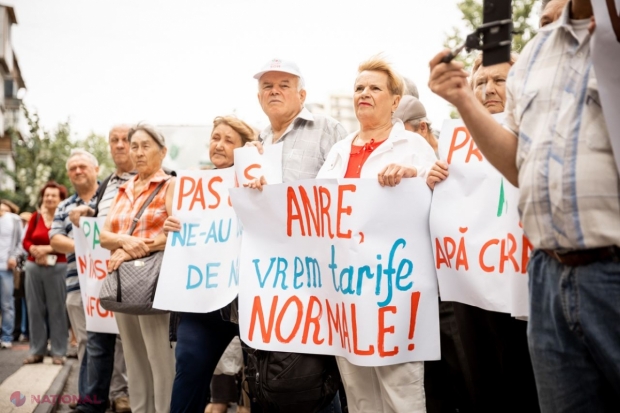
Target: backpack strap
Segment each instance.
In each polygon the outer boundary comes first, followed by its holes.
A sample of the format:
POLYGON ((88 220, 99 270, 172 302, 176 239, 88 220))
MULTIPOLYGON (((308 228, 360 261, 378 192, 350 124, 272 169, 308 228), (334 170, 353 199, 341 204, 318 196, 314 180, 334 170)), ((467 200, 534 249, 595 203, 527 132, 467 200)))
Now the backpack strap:
POLYGON ((97 191, 96 198, 96 203, 94 209, 94 217, 98 216, 99 209, 99 205, 105 193, 105 191, 109 182, 114 174, 110 174, 99 186, 97 191))
POLYGON ((132 235, 136 227, 141 216, 148 206, 164 185, 168 180, 162 180, 153 191, 146 200, 137 214, 133 219, 133 222, 128 234, 132 235))

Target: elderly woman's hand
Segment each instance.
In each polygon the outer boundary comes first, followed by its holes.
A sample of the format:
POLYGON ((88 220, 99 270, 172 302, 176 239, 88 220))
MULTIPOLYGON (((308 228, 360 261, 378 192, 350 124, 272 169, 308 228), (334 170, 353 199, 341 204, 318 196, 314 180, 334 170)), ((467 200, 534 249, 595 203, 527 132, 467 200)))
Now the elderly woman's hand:
POLYGON ((125 234, 119 236, 117 242, 119 247, 123 249, 132 259, 140 258, 148 255, 150 251, 147 244, 151 244, 154 242, 152 239, 136 237, 125 234))
POLYGON ((264 185, 267 185, 267 182, 264 176, 259 177, 261 178, 257 178, 249 182, 250 183, 243 184, 244 187, 247 187, 252 189, 256 189, 260 191, 262 191, 264 185))
POLYGON ((388 164, 385 168, 378 173, 378 179, 379 183, 382 187, 387 186, 393 187, 399 184, 402 178, 412 178, 417 176, 417 169, 414 167, 395 164, 388 164))
POLYGON ((248 147, 253 147, 257 148, 258 151, 262 156, 263 152, 263 146, 261 142, 259 141, 252 141, 248 142, 243 146, 248 147))
POLYGON ((108 262, 108 272, 110 273, 118 269, 123 262, 131 260, 132 258, 124 249, 120 248, 114 251, 110 258, 108 262))
POLYGON ((46 253, 42 247, 43 246, 36 245, 32 245, 29 250, 30 255, 32 255, 35 259, 35 260, 41 257, 42 256, 46 255, 46 253))
POLYGON ((181 223, 179 219, 175 217, 171 216, 169 216, 164 223, 164 227, 163 228, 166 235, 170 232, 179 232, 181 229, 181 223))
POLYGON ((47 261, 47 254, 45 254, 35 257, 35 263, 41 266, 47 266, 48 262, 47 261))
POLYGON ((426 182, 432 191, 436 184, 443 181, 447 178, 449 174, 448 169, 448 164, 444 161, 439 160, 435 163, 429 171, 426 182))

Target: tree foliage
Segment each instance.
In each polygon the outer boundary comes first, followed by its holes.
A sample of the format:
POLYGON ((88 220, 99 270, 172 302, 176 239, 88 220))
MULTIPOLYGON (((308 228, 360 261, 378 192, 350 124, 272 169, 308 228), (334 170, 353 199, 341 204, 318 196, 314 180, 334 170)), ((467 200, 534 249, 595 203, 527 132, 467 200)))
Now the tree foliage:
POLYGON ((86 150, 95 156, 99 163, 99 178, 102 180, 115 170, 115 166, 109 152, 109 146, 107 138, 104 136, 91 133, 83 140, 77 142, 77 146, 78 146, 86 150))
POLYGON ((114 167, 108 151, 107 140, 99 135, 91 134, 85 140, 76 142, 71 140, 71 131, 69 122, 60 122, 53 131, 46 131, 41 127, 38 114, 31 112, 23 106, 24 115, 28 125, 28 132, 22 137, 14 131, 10 131, 14 143, 15 162, 16 166, 14 171, 7 170, 5 164, 0 166, 14 181, 16 188, 15 192, 0 191, 0 196, 12 200, 23 210, 35 210, 38 200, 39 191, 48 181, 53 180, 67 187, 71 193, 72 188, 66 169, 66 162, 71 150, 76 147, 81 147, 91 152, 100 161, 100 177, 110 173, 114 167))
MULTIPOLYGON (((536 29, 531 23, 531 15, 537 0, 512 0, 512 10, 513 28, 514 32, 512 43, 512 51, 519 53, 528 41, 533 38, 536 33, 536 29)), ((478 27, 483 24, 483 5, 482 0, 461 0, 456 5, 463 14, 463 20, 466 30, 465 34, 458 26, 453 26, 452 32, 448 34, 444 42, 444 46, 448 48, 453 49, 462 44, 466 35, 472 32, 478 27)), ((465 70, 470 70, 476 57, 476 53, 467 54, 462 53, 454 59, 463 62, 465 66, 465 70)), ((453 110, 451 114, 451 118, 459 118, 458 111, 453 110)))

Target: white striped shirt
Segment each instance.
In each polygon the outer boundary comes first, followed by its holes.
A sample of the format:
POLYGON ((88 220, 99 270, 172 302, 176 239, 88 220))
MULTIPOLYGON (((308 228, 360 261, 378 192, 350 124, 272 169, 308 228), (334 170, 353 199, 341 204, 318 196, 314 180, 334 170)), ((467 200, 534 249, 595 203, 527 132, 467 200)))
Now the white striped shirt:
POLYGON ((130 179, 136 175, 135 171, 131 172, 125 173, 119 176, 115 172, 108 181, 105 191, 101 200, 99 204, 98 211, 98 217, 107 217, 110 208, 112 203, 116 196, 119 187, 125 183, 130 179))
POLYGON ((620 182, 611 147, 609 134, 604 121, 598 88, 590 53, 590 36, 586 29, 590 20, 574 21, 569 20, 570 2, 558 21, 541 29, 535 38, 530 41, 511 70, 507 82, 507 97, 505 126, 518 137, 517 162, 520 193, 519 209, 525 232, 535 248, 558 249, 584 249, 620 244, 620 182))

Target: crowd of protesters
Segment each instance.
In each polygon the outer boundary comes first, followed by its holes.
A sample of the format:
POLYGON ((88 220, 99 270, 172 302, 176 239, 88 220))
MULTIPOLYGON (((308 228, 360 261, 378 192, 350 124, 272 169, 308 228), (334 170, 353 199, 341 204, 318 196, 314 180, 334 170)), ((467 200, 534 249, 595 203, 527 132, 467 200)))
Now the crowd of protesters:
MULTIPOLYGON (((30 216, 22 215, 10 201, 2 201, 0 209, 0 300, 2 315, 1 348, 11 348, 15 329, 31 346, 25 364, 41 363, 49 353, 54 364, 64 364, 70 325, 78 346, 80 399, 74 411, 94 413, 107 411, 144 413, 225 412, 233 402, 241 412, 478 412, 620 412, 620 250, 620 180, 598 97, 598 87, 591 59, 592 10, 589 0, 553 0, 544 2, 538 35, 508 62, 484 68, 480 55, 468 73, 459 62, 442 63, 446 50, 431 59, 429 89, 455 106, 480 150, 508 181, 520 188, 519 206, 523 227, 534 248, 529 266, 530 314, 528 321, 460 303, 440 302, 441 360, 362 368, 341 357, 313 356, 312 361, 339 370, 339 386, 311 400, 296 395, 267 403, 242 384, 249 348, 239 343, 239 325, 226 311, 146 315, 116 314, 120 335, 88 332, 78 280, 73 235, 81 217, 106 217, 100 244, 111 251, 108 271, 116 270, 123 262, 163 250, 169 233, 181 230, 181 221, 172 214, 175 174, 161 167, 167 152, 165 136, 148 124, 114 126, 109 133, 110 152, 117 170, 98 184, 98 160, 85 150, 74 149, 65 164, 74 192, 52 181, 40 188, 40 208, 30 216), (14 273, 22 267, 24 296, 20 327, 14 326, 14 273), (139 220, 133 220, 148 198, 149 202, 139 220), (503 125, 490 115, 504 112, 503 125)), ((216 116, 209 142, 209 156, 216 169, 234 165, 234 149, 244 146, 263 152, 265 146, 282 143, 282 182, 316 178, 372 178, 382 186, 396 186, 404 179, 423 179, 432 190, 449 176, 449 165, 438 156, 438 141, 414 84, 401 76, 380 56, 360 63, 351 91, 359 129, 347 132, 334 118, 311 113, 304 105, 307 91, 301 69, 291 61, 273 59, 256 73, 258 100, 270 123, 259 135, 250 125, 233 116, 216 116)), ((245 185, 259 191, 270 183, 262 176, 245 185)), ((301 354, 285 353, 283 360, 309 361, 301 354)))

